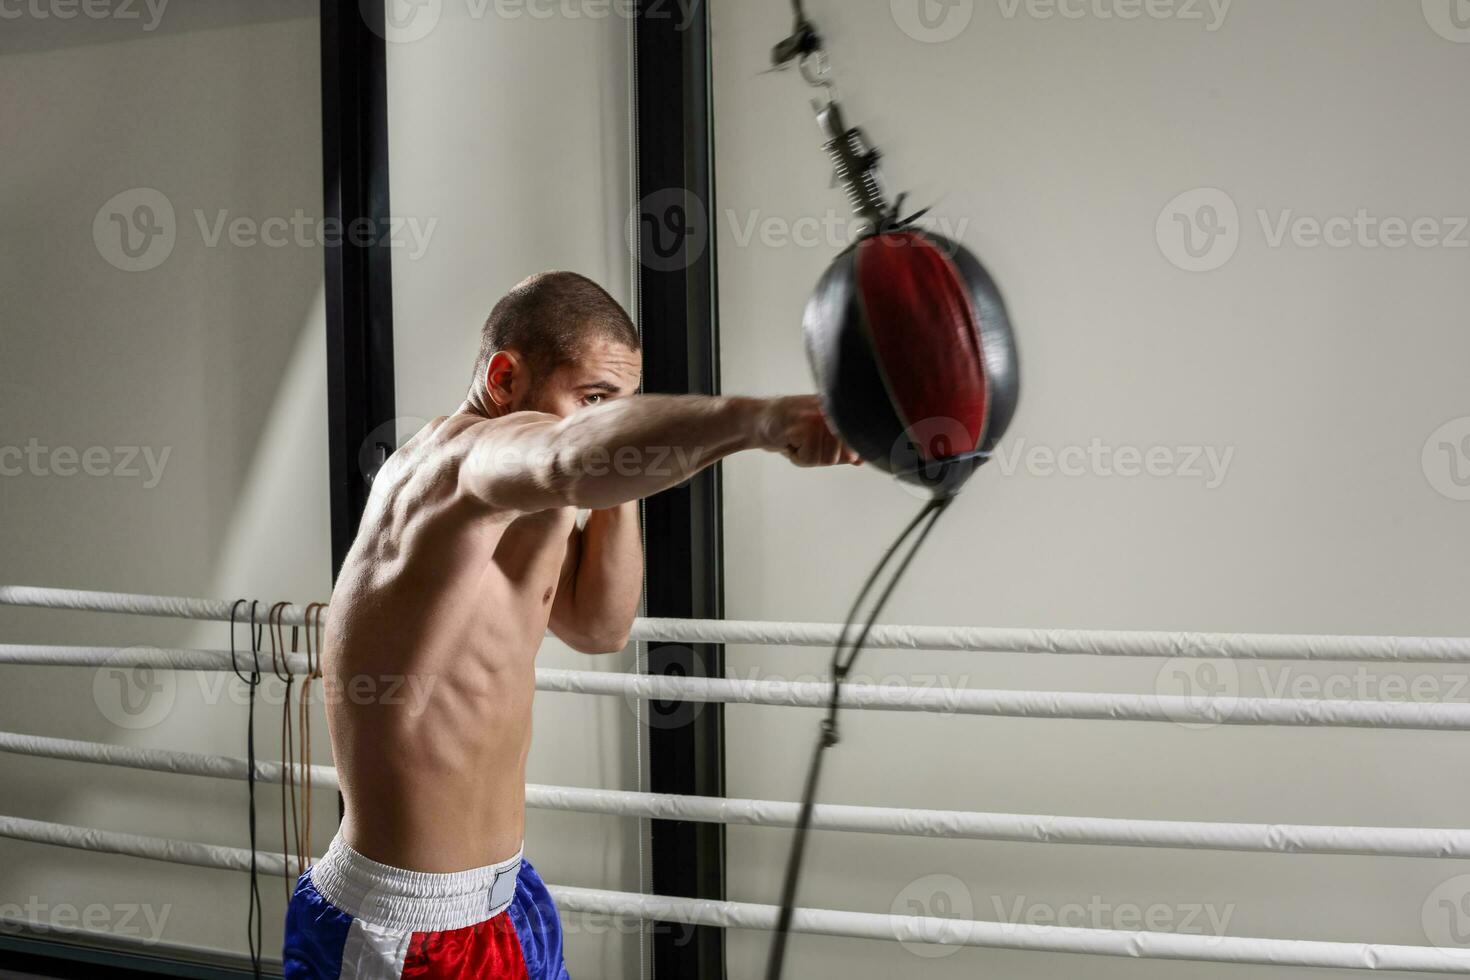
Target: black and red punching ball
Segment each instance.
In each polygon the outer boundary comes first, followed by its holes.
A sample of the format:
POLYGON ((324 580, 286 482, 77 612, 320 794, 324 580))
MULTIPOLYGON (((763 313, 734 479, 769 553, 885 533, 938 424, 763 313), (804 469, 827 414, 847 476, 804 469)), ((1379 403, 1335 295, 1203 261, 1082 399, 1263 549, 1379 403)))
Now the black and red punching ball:
POLYGON ((1007 428, 1018 402, 1019 376, 1015 344, 1005 305, 994 282, 980 262, 962 245, 897 220, 897 210, 886 205, 876 173, 877 153, 868 148, 859 130, 844 127, 837 104, 833 101, 819 114, 837 170, 857 214, 869 223, 867 233, 837 258, 823 276, 805 311, 804 329, 807 352, 827 417, 843 438, 865 460, 938 496, 953 495, 986 459, 1007 428))

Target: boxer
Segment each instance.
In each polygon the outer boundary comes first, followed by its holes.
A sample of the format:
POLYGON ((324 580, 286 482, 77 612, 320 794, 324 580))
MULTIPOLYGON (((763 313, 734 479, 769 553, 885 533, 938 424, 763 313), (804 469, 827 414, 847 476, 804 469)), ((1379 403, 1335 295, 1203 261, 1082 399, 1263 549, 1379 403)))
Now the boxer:
POLYGON ((800 467, 856 463, 858 457, 831 431, 814 396, 774 398, 636 395, 641 371, 640 337, 627 314, 602 288, 578 274, 554 272, 531 277, 498 302, 485 323, 472 386, 456 413, 433 421, 387 461, 375 479, 357 537, 337 579, 326 627, 322 668, 343 696, 331 699, 327 717, 346 809, 340 830, 325 857, 300 878, 287 912, 284 964, 286 978, 565 978, 558 911, 523 852, 525 766, 530 744, 535 655, 547 629, 578 651, 594 655, 624 649, 638 607, 644 572, 636 501, 676 485, 730 454, 754 449, 782 453, 800 467), (412 678, 421 698, 353 697, 354 678, 412 678), (577 510, 591 511, 580 529, 577 510))

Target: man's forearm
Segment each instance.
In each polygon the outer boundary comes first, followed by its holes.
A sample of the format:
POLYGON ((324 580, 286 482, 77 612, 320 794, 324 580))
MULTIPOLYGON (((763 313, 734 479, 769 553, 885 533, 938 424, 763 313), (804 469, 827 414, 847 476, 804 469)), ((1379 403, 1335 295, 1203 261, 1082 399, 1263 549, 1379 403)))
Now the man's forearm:
POLYGON ((624 647, 636 615, 643 585, 643 555, 637 503, 629 502, 610 509, 596 510, 591 513, 582 532, 574 589, 575 616, 581 627, 601 649, 612 651, 624 647))

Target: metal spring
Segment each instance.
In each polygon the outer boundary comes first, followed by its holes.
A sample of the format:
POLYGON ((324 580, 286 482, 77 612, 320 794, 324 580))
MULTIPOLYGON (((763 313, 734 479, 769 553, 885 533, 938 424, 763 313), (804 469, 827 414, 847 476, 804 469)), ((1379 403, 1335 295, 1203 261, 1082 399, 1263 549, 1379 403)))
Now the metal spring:
POLYGON ((876 169, 868 166, 865 160, 870 151, 859 129, 851 129, 838 138, 827 142, 826 149, 833 162, 837 178, 841 183, 851 206, 858 215, 876 219, 885 214, 886 203, 881 180, 876 169))

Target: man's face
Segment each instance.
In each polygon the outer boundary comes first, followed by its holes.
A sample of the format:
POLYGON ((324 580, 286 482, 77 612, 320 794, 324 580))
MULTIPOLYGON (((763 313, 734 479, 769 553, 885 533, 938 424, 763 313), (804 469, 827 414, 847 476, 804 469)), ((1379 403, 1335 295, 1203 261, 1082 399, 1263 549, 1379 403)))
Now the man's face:
POLYGON ((524 409, 565 417, 582 408, 631 395, 636 392, 641 374, 641 353, 611 339, 594 336, 587 339, 578 358, 561 366, 544 378, 534 379, 524 409))

